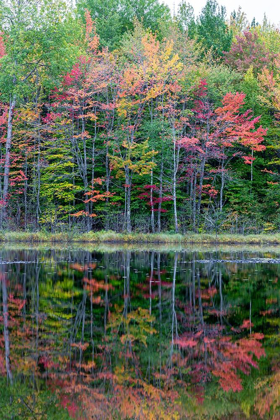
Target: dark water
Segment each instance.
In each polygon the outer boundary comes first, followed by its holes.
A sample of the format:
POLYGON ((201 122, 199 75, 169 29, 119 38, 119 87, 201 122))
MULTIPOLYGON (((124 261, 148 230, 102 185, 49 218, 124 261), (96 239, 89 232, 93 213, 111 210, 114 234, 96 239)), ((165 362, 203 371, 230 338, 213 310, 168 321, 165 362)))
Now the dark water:
POLYGON ((279 329, 280 275, 280 250, 226 250, 183 250, 117 251, 111 248, 104 252, 66 249, 0 250, 1 287, 0 338, 0 419, 186 419, 212 419, 280 419, 280 333, 279 329))

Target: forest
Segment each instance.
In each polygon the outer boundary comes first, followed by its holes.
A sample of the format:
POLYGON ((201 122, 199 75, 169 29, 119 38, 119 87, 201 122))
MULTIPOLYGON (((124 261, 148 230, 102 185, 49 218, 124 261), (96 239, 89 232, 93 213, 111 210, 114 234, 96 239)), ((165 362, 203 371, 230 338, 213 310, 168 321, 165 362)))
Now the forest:
POLYGON ((249 21, 242 8, 227 10, 215 0, 207 0, 199 13, 185 0, 173 11, 160 0, 0 0, 0 420, 122 420, 237 420, 280 420, 280 246, 280 148, 280 28, 264 16, 262 21, 249 21))
POLYGON ((278 232, 280 227, 279 148, 280 124, 280 30, 265 17, 262 22, 249 22, 241 7, 230 14, 214 0, 208 0, 199 15, 195 16, 192 6, 183 0, 175 12, 157 0, 80 0, 75 4, 60 0, 0 0, 0 229, 14 231, 78 232, 103 231, 150 233, 225 232, 247 234, 278 232))

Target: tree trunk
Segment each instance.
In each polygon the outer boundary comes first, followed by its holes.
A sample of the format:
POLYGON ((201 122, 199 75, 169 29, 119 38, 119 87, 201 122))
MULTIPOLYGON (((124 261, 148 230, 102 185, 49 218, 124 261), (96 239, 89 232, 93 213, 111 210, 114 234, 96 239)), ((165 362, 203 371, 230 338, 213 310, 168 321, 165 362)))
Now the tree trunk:
MULTIPOLYGON (((108 140, 106 143, 106 163, 105 161, 106 167, 106 181, 105 179, 106 185, 106 192, 109 193, 110 187, 110 173, 111 175, 109 156, 109 151, 108 140)), ((109 230, 110 227, 109 222, 109 214, 110 210, 109 205, 109 199, 110 198, 106 197, 106 208, 107 210, 106 215, 105 226, 105 230, 109 230)))
POLYGON ((222 168, 221 181, 220 198, 220 212, 222 212, 223 208, 223 194, 225 181, 224 176, 224 158, 222 161, 222 168))
POLYGON ((200 174, 199 191, 198 203, 197 208, 197 212, 198 226, 199 228, 200 218, 201 205, 202 193, 204 177, 205 163, 206 161, 204 157, 201 164, 200 174))
POLYGON ((177 185, 177 181, 178 161, 178 151, 176 147, 176 139, 175 128, 173 128, 173 182, 172 189, 174 213, 174 224, 175 232, 178 233, 178 224, 177 205, 177 188, 176 190, 177 185))
POLYGON ((3 222, 6 217, 7 202, 8 198, 9 188, 10 161, 10 153, 12 144, 13 126, 13 115, 16 102, 16 100, 14 96, 10 103, 8 117, 7 135, 6 144, 6 151, 4 171, 4 175, 3 196, 3 204, 1 218, 1 226, 3 229, 3 222))
POLYGON ((250 193, 252 193, 253 177, 253 161, 254 153, 252 149, 251 154, 252 158, 251 167, 250 182, 251 181, 250 189, 250 193))
POLYGON ((163 187, 163 156, 161 156, 161 161, 160 174, 160 178, 159 195, 158 213, 158 224, 157 229, 159 234, 161 231, 161 213, 162 205, 163 187))
POLYGON ((25 163, 24 172, 25 176, 24 185, 24 229, 26 232, 27 226, 27 212, 28 214, 27 193, 28 186, 27 179, 27 155, 25 158, 25 163))
POLYGON ((197 179, 197 172, 195 168, 194 172, 193 183, 193 189, 192 206, 192 216, 193 230, 196 231, 196 197, 197 179))
POLYGON ((125 214, 126 222, 126 231, 130 234, 132 230, 131 225, 131 176, 129 172, 129 168, 126 168, 125 171, 125 180, 126 186, 125 184, 126 192, 126 216, 125 214))
POLYGON ((151 171, 151 180, 150 197, 151 215, 151 225, 152 233, 155 233, 155 228, 154 211, 153 194, 153 168, 151 171))

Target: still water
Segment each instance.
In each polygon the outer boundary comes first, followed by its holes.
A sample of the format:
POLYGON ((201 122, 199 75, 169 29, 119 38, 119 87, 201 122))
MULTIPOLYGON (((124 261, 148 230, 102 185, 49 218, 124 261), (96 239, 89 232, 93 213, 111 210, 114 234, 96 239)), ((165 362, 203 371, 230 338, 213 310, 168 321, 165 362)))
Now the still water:
POLYGON ((279 314, 280 292, 280 249, 168 249, 157 248, 148 250, 111 248, 105 249, 30 249, 0 249, 0 419, 237 419, 280 419, 280 323, 279 314))

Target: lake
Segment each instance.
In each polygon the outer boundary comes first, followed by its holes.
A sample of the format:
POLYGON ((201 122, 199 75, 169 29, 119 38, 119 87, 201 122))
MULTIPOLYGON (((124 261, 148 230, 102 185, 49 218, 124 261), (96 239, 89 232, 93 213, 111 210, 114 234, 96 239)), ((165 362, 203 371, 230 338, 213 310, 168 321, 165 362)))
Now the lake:
POLYGON ((279 313, 280 291, 280 248, 196 247, 142 247, 134 248, 112 245, 89 249, 54 246, 25 246, 19 245, 1 247, 0 254, 0 419, 205 419, 280 419, 280 322, 279 313))

